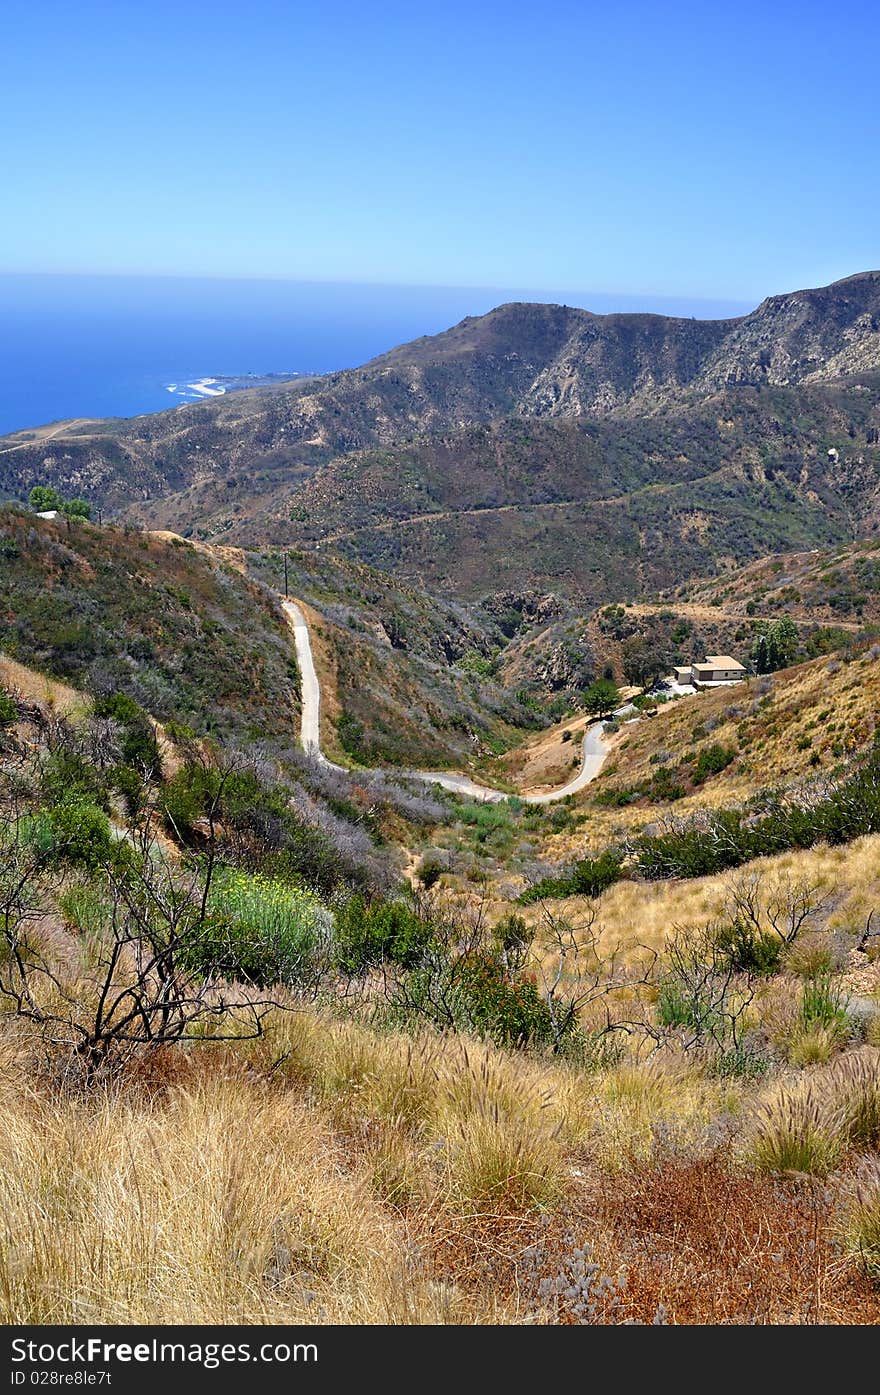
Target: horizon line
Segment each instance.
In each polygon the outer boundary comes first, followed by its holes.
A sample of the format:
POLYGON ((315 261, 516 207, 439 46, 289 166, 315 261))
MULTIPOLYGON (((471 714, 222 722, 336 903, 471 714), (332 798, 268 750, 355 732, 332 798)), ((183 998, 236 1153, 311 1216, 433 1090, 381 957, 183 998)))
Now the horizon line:
MULTIPOLYGON (((404 281, 361 279, 350 277, 313 277, 277 274, 213 273, 144 271, 44 270, 0 268, 0 279, 69 279, 192 281, 227 283, 275 284, 344 287, 348 286, 410 290, 495 292, 502 293, 513 291, 533 293, 540 296, 560 294, 559 286, 515 286, 481 282, 404 281)), ((760 303, 761 296, 753 302, 753 298, 719 292, 712 294, 696 294, 685 291, 638 291, 592 287, 588 289, 566 288, 563 294, 581 297, 591 296, 635 300, 681 300, 696 304, 728 301, 733 304, 748 305, 760 303)))

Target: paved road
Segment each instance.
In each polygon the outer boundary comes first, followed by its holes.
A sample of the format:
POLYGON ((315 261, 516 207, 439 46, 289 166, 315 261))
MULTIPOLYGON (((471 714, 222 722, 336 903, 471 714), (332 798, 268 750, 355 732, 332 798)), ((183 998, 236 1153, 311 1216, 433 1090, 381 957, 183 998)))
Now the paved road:
POLYGON ((345 769, 327 760, 320 748, 320 686, 314 665, 307 622, 301 607, 294 602, 284 598, 281 603, 292 627, 297 658, 301 679, 301 744, 305 753, 315 758, 319 763, 338 770, 345 769))
MULTIPOLYGON (((304 750, 321 764, 336 770, 346 769, 329 761, 320 750, 320 686, 314 664, 307 621, 304 612, 296 602, 284 598, 281 603, 291 625, 301 679, 301 743, 304 750)), ((525 803, 541 805, 560 800, 579 791, 597 776, 609 752, 602 738, 605 723, 599 722, 590 727, 584 734, 582 763, 579 773, 564 786, 544 794, 516 796, 525 803)), ((435 771, 415 771, 391 770, 384 773, 418 779, 483 802, 501 802, 509 797, 506 793, 477 783, 464 774, 435 771)))

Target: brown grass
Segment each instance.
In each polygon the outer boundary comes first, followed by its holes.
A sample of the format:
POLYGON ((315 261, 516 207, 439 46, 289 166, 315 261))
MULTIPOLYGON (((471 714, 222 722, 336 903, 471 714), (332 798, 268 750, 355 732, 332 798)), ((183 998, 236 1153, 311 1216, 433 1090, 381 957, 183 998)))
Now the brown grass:
MULTIPOLYGON (((546 1286, 575 1271, 583 1245, 604 1274, 626 1281, 599 1301, 592 1322, 652 1321, 661 1304, 673 1322, 877 1321, 880 1299, 859 1264, 833 1248, 841 1219, 823 1187, 781 1184, 753 1172, 746 1158, 756 1105, 773 1090, 714 1080, 674 1053, 591 1072, 450 1037, 377 1034, 366 1027, 307 1009, 278 1015, 264 1041, 165 1053, 127 1072, 109 1093, 90 1098, 53 1092, 21 1032, 0 1032, 0 1317, 5 1322, 488 1323, 577 1321, 576 1304, 547 1296, 546 1286)), ((850 1147, 875 1146, 877 1053, 863 1049, 809 1080, 822 1097, 834 1093, 850 1147)))

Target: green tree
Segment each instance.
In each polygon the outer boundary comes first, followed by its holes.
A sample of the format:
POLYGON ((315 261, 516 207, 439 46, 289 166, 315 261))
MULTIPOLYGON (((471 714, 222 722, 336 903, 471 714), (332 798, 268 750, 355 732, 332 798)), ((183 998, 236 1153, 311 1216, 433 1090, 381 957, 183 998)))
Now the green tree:
POLYGON ((794 623, 789 617, 785 616, 766 625, 756 639, 751 653, 757 673, 769 673, 788 666, 796 661, 799 649, 799 635, 794 623))
POLYGON ((645 690, 652 686, 670 668, 672 661, 672 654, 668 644, 661 636, 633 636, 622 644, 622 657, 625 676, 629 682, 645 690))
POLYGON ((60 509, 62 502, 61 496, 56 489, 47 486, 37 485, 31 489, 29 497, 29 505, 36 512, 42 512, 60 509))
POLYGON ((587 688, 583 695, 583 705, 588 714, 600 716, 612 712, 619 702, 619 690, 613 681, 604 678, 596 681, 587 688))
POLYGON ((91 518, 92 509, 92 505, 88 502, 82 499, 76 499, 61 501, 61 511, 69 517, 81 518, 87 520, 91 518))
POLYGON ((771 630, 777 662, 777 667, 785 667, 795 662, 799 647, 799 635, 794 622, 786 616, 773 623, 771 630))

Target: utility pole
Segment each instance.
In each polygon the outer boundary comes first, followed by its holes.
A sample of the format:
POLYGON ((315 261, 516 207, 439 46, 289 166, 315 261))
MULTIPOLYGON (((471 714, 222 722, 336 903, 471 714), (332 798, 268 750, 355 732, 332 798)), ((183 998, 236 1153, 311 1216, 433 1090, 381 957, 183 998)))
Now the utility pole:
POLYGON ((288 590, 288 554, 286 550, 284 552, 284 578, 285 598, 288 598, 289 593, 288 590))

